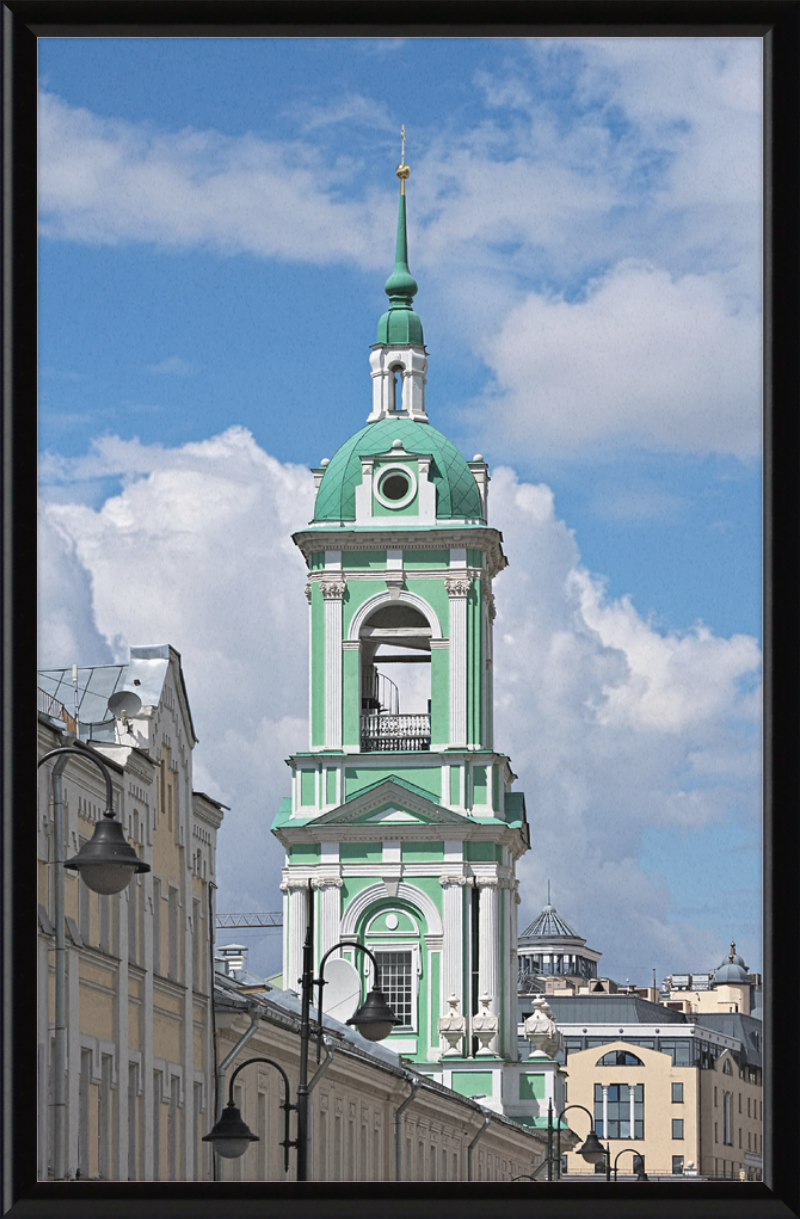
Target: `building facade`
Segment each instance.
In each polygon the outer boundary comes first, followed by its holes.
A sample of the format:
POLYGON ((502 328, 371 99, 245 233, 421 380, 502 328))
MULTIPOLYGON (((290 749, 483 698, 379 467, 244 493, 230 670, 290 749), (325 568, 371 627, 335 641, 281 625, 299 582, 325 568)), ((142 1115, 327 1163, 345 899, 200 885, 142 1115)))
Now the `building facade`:
MULTIPOLYGON (((71 670, 51 670, 39 673, 39 756, 69 743, 100 757, 112 774, 114 807, 128 840, 152 871, 135 876, 125 891, 111 897, 95 894, 68 869, 65 875, 67 962, 67 1054, 66 1171, 69 1178, 124 1180, 196 1180, 209 1176, 212 1160, 201 1138, 213 1093, 212 990, 212 892, 216 863, 216 838, 224 807, 192 787, 192 752, 196 741, 178 652, 166 646, 132 648, 129 664, 82 668, 71 670), (129 710, 109 711, 109 698, 118 694, 129 710)), ((52 1069, 55 1014, 52 761, 41 766, 38 791, 38 985, 39 1177, 45 1181, 52 1170, 52 1069)), ((73 755, 62 772, 67 858, 90 838, 105 809, 105 788, 99 768, 73 755)))
MULTIPOLYGON (((486 1107, 486 1098, 470 1099, 432 1080, 384 1044, 370 1043, 340 1021, 324 1016, 325 1045, 317 1068, 312 1040, 309 1118, 309 1178, 318 1181, 509 1181, 520 1175, 546 1176, 547 1132, 528 1129, 486 1107)), ((288 1073, 291 1100, 295 1099, 299 1073, 300 1000, 294 994, 271 987, 238 986, 228 975, 217 973, 215 1002, 218 1062, 223 1063, 234 1053, 220 1081, 220 1098, 227 1103, 233 1071, 250 1058, 270 1057, 288 1073)), ((278 1072, 265 1063, 252 1063, 233 1079, 233 1098, 244 1120, 257 1138, 239 1160, 217 1159, 217 1179, 239 1181, 295 1180, 297 1155, 291 1150, 287 1168, 281 1143, 284 1137, 283 1085, 278 1072)))
MULTIPOLYGON (((492 708, 494 579, 506 565, 500 533, 488 524, 489 468, 479 455, 470 462, 429 421, 425 391, 428 360, 420 319, 411 306, 418 286, 408 270, 405 182, 409 170, 402 165, 395 269, 386 284, 389 303, 370 354, 372 405, 366 423, 314 471, 316 497, 313 521, 293 538, 307 560, 310 646, 310 741, 307 749, 291 756, 292 788, 272 827, 287 852, 284 873, 284 986, 296 986, 311 900, 314 905, 315 961, 341 939, 366 946, 378 956, 382 988, 401 1021, 386 1043, 433 1077, 467 1095, 480 1090, 495 1110, 534 1117, 541 1099, 519 1060, 513 1000, 517 976, 517 861, 529 844, 524 797, 514 791, 510 759, 495 747, 492 708)), ((343 955, 364 973, 363 954, 345 948, 343 955)))

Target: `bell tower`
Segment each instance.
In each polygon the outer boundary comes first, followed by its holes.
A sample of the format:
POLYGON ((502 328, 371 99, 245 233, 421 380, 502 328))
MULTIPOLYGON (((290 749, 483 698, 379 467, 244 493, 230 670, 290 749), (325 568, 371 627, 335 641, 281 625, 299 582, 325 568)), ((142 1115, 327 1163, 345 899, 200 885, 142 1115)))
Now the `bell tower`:
MULTIPOLYGON (((508 757, 494 747, 492 711, 493 581, 506 565, 501 534, 487 523, 488 467, 480 456, 469 462, 428 420, 425 397, 428 364, 421 321, 411 305, 419 287, 408 269, 405 186, 410 172, 403 157, 397 171, 401 183, 395 266, 384 288, 390 300, 371 350, 372 408, 366 423, 313 471, 316 489, 314 519, 292 538, 306 559, 310 650, 310 737, 307 748, 291 756, 292 789, 275 819, 273 831, 284 846, 284 987, 297 988, 309 897, 315 903, 316 959, 340 939, 363 943, 377 956, 382 974, 378 983, 401 1021, 384 1043, 464 1095, 486 1094, 485 1105, 518 1115, 521 1089, 504 1078, 519 1068, 516 1006, 517 860, 529 846, 524 797, 512 791, 514 776, 508 757)), ((350 953, 362 971, 365 954, 350 953)))

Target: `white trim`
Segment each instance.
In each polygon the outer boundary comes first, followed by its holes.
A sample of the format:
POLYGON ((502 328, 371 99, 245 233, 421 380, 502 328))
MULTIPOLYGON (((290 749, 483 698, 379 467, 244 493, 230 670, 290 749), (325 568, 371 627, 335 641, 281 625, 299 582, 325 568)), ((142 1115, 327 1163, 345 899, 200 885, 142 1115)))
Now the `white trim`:
POLYGON ((401 589, 394 597, 389 591, 374 594, 361 605, 352 618, 347 638, 351 641, 359 641, 361 629, 367 619, 379 606, 390 603, 396 605, 398 601, 408 604, 417 609, 427 620, 431 628, 433 640, 443 640, 443 635, 437 614, 430 604, 418 595, 401 589))
POLYGON ((374 485, 374 496, 383 507, 394 510, 403 508, 409 504, 417 494, 418 482, 416 474, 410 464, 403 464, 396 461, 381 467, 374 485), (394 471, 398 471, 408 479, 409 485, 408 490, 400 499, 392 500, 385 497, 380 490, 381 485, 387 476, 394 471))
MULTIPOLYGON (((357 923, 361 916, 372 903, 379 901, 386 902, 386 888, 381 880, 356 894, 344 911, 341 923, 341 931, 342 937, 356 934, 357 923)), ((397 898, 407 901, 418 908, 427 924, 428 934, 443 935, 442 921, 438 911, 431 898, 414 885, 401 881, 398 887, 397 898)))

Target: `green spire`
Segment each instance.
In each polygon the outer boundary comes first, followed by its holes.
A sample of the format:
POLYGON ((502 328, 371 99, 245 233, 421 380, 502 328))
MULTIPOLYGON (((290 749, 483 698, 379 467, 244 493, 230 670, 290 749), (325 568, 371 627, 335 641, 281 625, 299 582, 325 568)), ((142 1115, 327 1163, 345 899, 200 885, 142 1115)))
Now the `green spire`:
POLYGON ((382 316, 379 322, 377 340, 378 344, 401 345, 424 345, 422 322, 411 306, 418 289, 418 284, 411 274, 408 265, 405 182, 410 173, 409 167, 404 162, 404 131, 403 127, 403 155, 396 171, 401 183, 397 232, 395 266, 385 285, 385 290, 389 298, 390 310, 382 316))

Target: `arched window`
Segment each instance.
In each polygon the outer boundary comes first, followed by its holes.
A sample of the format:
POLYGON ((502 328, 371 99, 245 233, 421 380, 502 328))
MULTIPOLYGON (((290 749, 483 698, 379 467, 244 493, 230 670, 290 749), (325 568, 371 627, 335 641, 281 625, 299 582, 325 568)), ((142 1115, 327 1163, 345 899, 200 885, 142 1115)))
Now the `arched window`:
POLYGON ((644 1066, 643 1062, 635 1055, 627 1051, 616 1050, 608 1052, 597 1061, 596 1066, 644 1066))
POLYGON ((396 363, 390 366, 389 371, 391 375, 390 390, 390 410, 394 411, 398 411, 402 410, 402 382, 403 364, 396 363))
POLYGON ((722 1069, 724 1074, 728 1075, 732 1075, 732 1070, 730 1060, 726 1059, 723 1065, 722 1069))
POLYGON ((430 744, 431 650, 431 627, 424 615, 413 606, 401 601, 395 601, 377 607, 360 629, 361 657, 361 742, 364 751, 405 750, 427 750, 430 744), (384 668, 391 668, 392 678, 387 675, 384 668))

